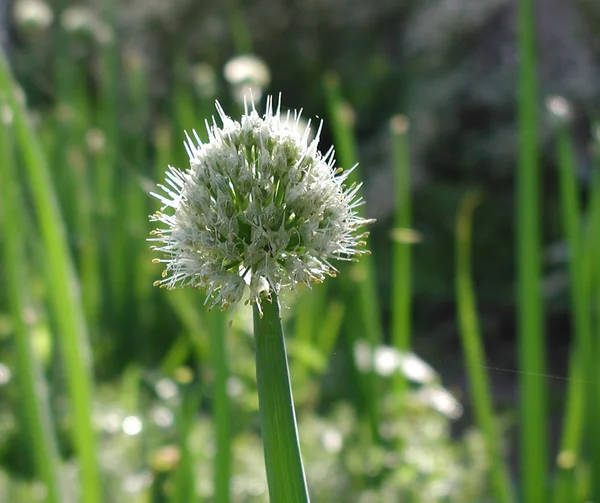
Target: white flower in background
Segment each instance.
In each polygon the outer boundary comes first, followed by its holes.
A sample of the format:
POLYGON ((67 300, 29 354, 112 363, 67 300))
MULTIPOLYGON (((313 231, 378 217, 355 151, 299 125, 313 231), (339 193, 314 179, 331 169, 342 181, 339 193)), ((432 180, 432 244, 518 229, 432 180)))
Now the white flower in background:
POLYGON ((552 95, 547 97, 544 102, 547 110, 559 121, 567 121, 572 119, 573 115, 573 108, 570 102, 565 98, 561 96, 552 95))
POLYGON ((262 298, 285 287, 295 288, 295 284, 321 282, 327 276, 334 276, 337 271, 331 263, 332 259, 350 260, 366 251, 362 249, 366 233, 359 234, 359 228, 372 221, 357 216, 356 209, 363 201, 356 196, 360 186, 344 187, 349 171, 336 170, 333 148, 323 155, 318 149, 320 127, 313 141, 308 141, 310 128, 300 135, 297 126, 301 113, 294 113, 294 122, 281 116, 279 105, 274 112, 272 100, 269 96, 265 115, 261 118, 252 103, 239 122, 229 119, 217 101, 217 109, 223 126, 207 125, 209 140, 204 145, 195 133, 195 142, 189 136, 186 144, 191 168, 184 172, 170 166, 162 194, 152 194, 162 202, 164 207, 150 218, 166 226, 153 232, 154 250, 164 253, 164 258, 154 260, 166 264, 163 279, 154 283, 170 289, 187 285, 207 290, 207 301, 224 309, 240 301, 247 289, 250 302, 260 304, 262 298))
POLYGON ((190 70, 192 82, 193 82, 195 90, 200 98, 205 99, 214 99, 217 93, 218 88, 217 75, 212 65, 202 62, 193 65, 190 70))
POLYGON ((354 345, 354 356, 357 366, 361 371, 366 372, 371 371, 373 368, 377 374, 386 377, 398 372, 403 374, 406 379, 419 384, 428 384, 436 382, 438 379, 437 375, 433 368, 415 354, 407 351, 402 351, 390 346, 376 346, 373 350, 367 343, 360 341, 354 345))
POLYGON ((75 35, 91 36, 96 41, 101 44, 107 44, 113 41, 113 34, 111 28, 92 10, 84 6, 71 6, 65 10, 61 16, 61 24, 64 30, 75 35))
POLYGON ((240 103, 245 103, 253 99, 258 102, 261 98, 264 91, 270 83, 271 78, 269 69, 265 62, 256 56, 248 54, 234 57, 225 64, 224 69, 224 77, 231 86, 234 99, 240 103))
POLYGON ((461 417, 463 413, 463 407, 453 395, 451 392, 439 385, 432 385, 421 388, 417 393, 417 397, 424 404, 432 407, 439 412, 445 415, 451 419, 457 419, 461 417))
POLYGON ((45 30, 51 25, 54 18, 52 10, 48 4, 41 0, 19 0, 14 4, 13 13, 16 24, 26 30, 45 30))

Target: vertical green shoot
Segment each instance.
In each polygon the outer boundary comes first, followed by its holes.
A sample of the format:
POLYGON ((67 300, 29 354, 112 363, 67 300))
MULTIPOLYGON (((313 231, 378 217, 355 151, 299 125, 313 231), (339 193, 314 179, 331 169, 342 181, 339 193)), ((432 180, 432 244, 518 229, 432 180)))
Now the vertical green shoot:
MULTIPOLYGON (((588 282, 590 306, 595 314, 591 321, 592 343, 592 361, 597 363, 600 356, 600 265, 597 260, 600 254, 600 159, 597 149, 594 161, 594 170, 591 187, 590 201, 588 207, 584 258, 585 262, 583 276, 588 282)), ((597 384, 600 380, 600 366, 592 365, 590 373, 586 378, 589 382, 589 394, 590 410, 588 428, 591 437, 585 442, 589 446, 590 458, 590 473, 595 474, 600 473, 600 431, 595 427, 600 419, 600 389, 597 384)), ((591 479, 591 493, 588 497, 589 501, 600 500, 600 479, 594 475, 591 479)), ((596 129, 595 149, 600 145, 600 130, 596 129)))
POLYGON ((538 97, 537 93, 534 21, 534 0, 518 0, 518 50, 520 66, 518 83, 519 161, 516 180, 517 206, 517 259, 518 281, 517 291, 518 313, 518 365, 521 372, 520 389, 520 438, 521 478, 523 486, 522 500, 528 503, 544 503, 547 499, 546 491, 548 451, 547 440, 547 392, 544 380, 535 375, 546 373, 543 319, 543 308, 541 295, 540 220, 538 121, 538 97))
POLYGON ((572 333, 574 334, 574 346, 570 361, 569 379, 568 384, 565 417, 559 454, 557 458, 558 471, 555 479, 554 502, 559 503, 567 503, 575 498, 576 489, 573 485, 573 472, 581 453, 582 436, 586 430, 586 402, 585 397, 587 376, 591 375, 592 336, 591 327, 589 290, 584 266, 583 245, 581 233, 581 220, 574 154, 570 133, 566 124, 561 124, 557 135, 559 179, 563 225, 569 252, 569 271, 571 318, 572 333))
POLYGON ((411 344, 411 248, 412 244, 408 238, 411 221, 411 191, 410 160, 408 138, 408 119, 402 116, 395 116, 390 123, 393 145, 393 161, 395 180, 395 206, 394 221, 395 233, 393 241, 393 274, 392 297, 392 343, 400 350, 407 351, 411 344))
POLYGON ((456 223, 456 293, 460 333, 477 423, 484 435, 488 454, 491 460, 492 486, 495 501, 499 503, 510 503, 515 501, 508 470, 501 450, 499 433, 494 416, 491 388, 486 370, 486 362, 477 313, 476 303, 471 273, 471 250, 472 214, 479 201, 478 195, 470 195, 463 200, 456 223))

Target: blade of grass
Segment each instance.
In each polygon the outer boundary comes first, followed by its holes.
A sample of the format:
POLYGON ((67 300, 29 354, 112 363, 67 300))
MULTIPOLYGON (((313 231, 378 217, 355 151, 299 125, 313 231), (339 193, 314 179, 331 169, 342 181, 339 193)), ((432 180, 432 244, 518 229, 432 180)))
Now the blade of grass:
MULTIPOLYGON (((409 351, 411 343, 411 250, 412 244, 396 238, 393 243, 393 274, 392 297, 392 330, 391 339, 394 346, 403 351, 409 351)), ((393 145, 393 160, 395 180, 395 204, 394 225, 396 230, 408 230, 411 226, 411 190, 410 161, 408 139, 408 120, 400 115, 393 117, 390 123, 393 145)))
MULTIPOLYGON (((597 259, 600 255, 600 155, 596 149, 595 168, 592 179, 590 199, 586 229, 586 245, 584 270, 582 274, 584 278, 589 278, 588 286, 589 290, 590 302, 596 317, 592 317, 592 337, 593 345, 592 362, 598 362, 600 357, 600 267, 597 259)), ((600 429, 593 427, 600 422, 600 389, 597 385, 600 381, 600 366, 596 365, 592 367, 592 373, 587 378, 590 382, 590 414, 589 418, 590 434, 589 442, 585 441, 590 450, 590 473, 595 474, 600 473, 600 429)), ((600 481, 598 477, 591 477, 591 493, 587 499, 592 501, 600 499, 600 481)), ((600 140, 597 129, 595 145, 597 149, 600 144, 600 140)))
POLYGON ((259 406, 266 469, 270 500, 274 502, 299 503, 306 503, 310 501, 301 457, 284 337, 277 296, 273 291, 271 302, 264 300, 262 306, 262 315, 255 304, 253 308, 256 366, 259 406))
POLYGON ((557 136, 557 151, 563 225, 569 252, 569 271, 571 318, 572 332, 574 336, 574 346, 570 364, 570 378, 568 382, 565 417, 559 454, 557 459, 558 469, 555 480, 554 501, 558 503, 568 503, 575 498, 576 489, 573 484, 573 472, 581 453, 581 443, 586 427, 586 406, 585 393, 588 386, 586 379, 592 372, 592 340, 589 291, 585 275, 580 227, 581 223, 575 161, 571 138, 566 124, 560 124, 557 136))
POLYGON ((460 332, 477 423, 484 435, 487 451, 491 461, 492 488, 495 502, 508 503, 515 501, 508 471, 499 442, 500 437, 494 416, 491 387, 485 369, 487 365, 481 335, 471 274, 471 241, 473 212, 480 199, 476 193, 463 199, 456 223, 456 293, 460 332))
POLYGON ((32 454, 36 464, 38 473, 45 486, 49 503, 62 503, 65 499, 60 482, 60 468, 61 464, 49 402, 47 384, 32 346, 32 334, 25 321, 24 313, 28 306, 27 281, 28 279, 26 257, 22 240, 22 223, 19 217, 25 210, 19 202, 14 153, 14 145, 10 123, 12 119, 12 112, 0 98, 0 215, 4 238, 3 242, 5 283, 9 305, 14 325, 16 353, 16 365, 20 388, 20 398, 23 404, 26 421, 26 429, 31 439, 32 454))
POLYGON ((518 358, 520 374, 520 458, 522 487, 522 500, 528 503, 544 503, 547 499, 546 489, 548 449, 547 442, 547 392, 544 380, 535 375, 544 374, 546 369, 541 286, 539 183, 538 108, 534 22, 534 0, 518 0, 518 41, 519 67, 518 90, 519 160, 516 179, 517 191, 517 260, 518 280, 517 293, 518 313, 518 358))
POLYGON ((102 498, 97 456, 96 439, 92 424, 92 375, 87 330, 76 277, 67 242, 66 232, 56 198, 50 173, 36 135, 28 122, 25 110, 16 98, 14 92, 14 82, 4 53, 0 51, 0 92, 4 92, 14 115, 14 128, 16 141, 23 159, 33 196, 33 200, 47 257, 48 264, 46 269, 50 301, 60 330, 58 338, 62 349, 72 408, 74 441, 81 469, 81 503, 98 503, 102 498))

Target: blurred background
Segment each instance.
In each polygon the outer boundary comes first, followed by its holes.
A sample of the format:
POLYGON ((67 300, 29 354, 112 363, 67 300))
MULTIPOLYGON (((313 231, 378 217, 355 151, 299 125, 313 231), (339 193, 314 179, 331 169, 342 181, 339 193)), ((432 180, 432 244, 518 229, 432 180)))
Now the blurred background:
MULTIPOLYGON (((282 96, 283 109, 303 109, 303 118, 322 123, 321 150, 336 146, 338 165, 348 168, 358 161, 366 216, 378 219, 371 229, 371 258, 362 265, 342 266, 339 278, 287 298, 284 313, 303 454, 314 501, 373 502, 502 501, 490 478, 495 465, 474 412, 457 313, 456 272, 456 218, 462 203, 476 192, 480 198, 470 243, 473 278, 487 369, 502 456, 514 487, 520 485, 517 426, 519 364, 517 347, 516 180, 520 151, 518 112, 519 14, 516 0, 279 0, 70 2, 63 0, 0 0, 0 40, 19 88, 5 80, 0 95, 3 112, 1 242, 20 241, 0 264, 0 502, 46 502, 267 501, 257 408, 250 313, 243 306, 232 312, 206 314, 202 292, 157 290, 151 285, 161 274, 145 241, 152 227, 147 217, 159 207, 147 194, 163 181, 166 165, 188 166, 183 133, 195 129, 205 139, 204 121, 215 113, 215 98, 237 119, 249 86, 260 111, 266 95, 282 96), (410 279, 399 293, 397 270, 408 272, 410 279), (52 458, 40 459, 40 442, 45 445, 52 458), (79 490, 87 482, 99 490, 79 490)), ((584 206, 594 199, 595 127, 600 101, 600 4, 591 0, 537 0, 535 10, 536 57, 541 239, 539 296, 545 307, 544 353, 549 361, 541 380, 550 397, 544 414, 549 428, 547 466, 552 465, 559 448, 569 375, 572 311, 569 244, 563 221, 559 164, 569 162, 577 200, 584 206), (567 159, 557 154, 557 129, 568 128, 567 159)), ((582 468, 587 477, 563 502, 583 501, 593 463, 582 468)), ((600 278, 591 252, 589 277, 600 278)))

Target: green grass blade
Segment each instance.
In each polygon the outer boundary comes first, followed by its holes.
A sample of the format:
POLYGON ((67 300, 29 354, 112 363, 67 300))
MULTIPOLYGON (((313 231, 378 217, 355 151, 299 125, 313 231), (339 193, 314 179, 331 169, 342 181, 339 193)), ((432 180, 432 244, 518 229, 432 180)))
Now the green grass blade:
MULTIPOLYGON (((596 315, 592 320, 592 336, 593 344, 592 361, 597 362, 600 355, 600 266, 597 261, 600 254, 600 158, 595 158, 595 170, 593 174, 586 226, 586 235, 583 272, 582 276, 588 280, 590 303, 596 315)), ((590 375, 585 378, 591 383, 588 389, 590 393, 590 412, 589 426, 590 438, 585 440, 589 447, 590 453, 590 473, 595 474, 600 473, 600 430, 594 426, 600 421, 600 388, 597 384, 600 380, 600 366, 595 365, 590 375)), ((588 498, 590 501, 600 500, 600 478, 591 476, 591 493, 588 498)), ((596 148, 600 143, 600 138, 596 137, 596 148)))
MULTIPOLYGON (((393 274, 392 297, 392 330, 391 339, 394 346, 403 351, 409 350, 411 343, 411 243, 398 238, 393 241, 393 274)), ((402 116, 395 116, 390 123, 393 145, 393 160, 395 180, 395 205, 394 222, 395 230, 405 231, 411 228, 411 188, 410 161, 408 139, 408 120, 402 116)))
POLYGON ((253 309, 256 365, 259 405, 266 469, 270 500, 274 503, 278 502, 293 503, 306 503, 310 501, 301 457, 284 337, 277 295, 272 293, 272 302, 263 301, 261 315, 256 304, 253 309))
POLYGON ((471 275, 471 250, 472 214, 479 201, 478 195, 470 195, 463 200, 457 219, 456 230, 456 292, 460 332, 477 423, 485 437, 486 447, 491 460, 492 488, 495 502, 508 503, 515 501, 508 470, 504 460, 499 441, 500 437, 494 416, 491 388, 486 370, 486 362, 477 313, 475 296, 471 275))
POLYGON ((534 23, 534 0, 518 0, 518 51, 520 64, 518 81, 519 157, 516 180, 517 190, 517 258, 518 280, 517 294, 518 302, 518 365, 521 372, 520 387, 520 455, 522 488, 522 500, 528 503, 544 503, 547 499, 546 491, 548 451, 547 440, 547 397, 546 382, 534 374, 544 374, 546 369, 541 286, 539 183, 538 107, 534 23))
POLYGON ((10 124, 12 113, 0 98, 0 214, 3 233, 3 262, 5 278, 4 286, 8 294, 9 307, 14 322, 17 372, 20 385, 20 398, 23 404, 26 421, 26 429, 31 439, 32 456, 35 461, 38 473, 47 490, 47 503, 62 503, 65 499, 61 489, 59 469, 61 465, 49 403, 47 384, 33 349, 30 330, 25 322, 23 314, 27 308, 27 283, 28 279, 26 257, 22 240, 22 223, 20 217, 24 210, 19 200, 14 154, 14 144, 10 124))
POLYGON ((76 450, 81 470, 81 503, 95 503, 101 501, 101 486, 97 458, 96 439, 92 424, 92 377, 87 330, 76 277, 67 241, 67 236, 54 190, 50 173, 36 135, 28 122, 25 109, 14 96, 14 82, 4 53, 0 51, 0 91, 6 94, 8 103, 13 109, 16 141, 23 159, 32 193, 42 238, 47 256, 47 271, 50 302, 55 314, 59 330, 58 339, 62 349, 72 408, 73 432, 76 450))
POLYGON ((563 225, 569 252, 569 266, 571 321, 574 344, 573 354, 570 360, 570 373, 567 391, 567 405, 558 460, 558 472, 555 479, 554 501, 558 503, 569 503, 575 496, 575 488, 572 484, 574 467, 580 456, 582 436, 586 430, 586 404, 591 405, 584 398, 588 385, 586 376, 592 375, 592 338, 589 290, 584 267, 584 261, 580 228, 581 224, 575 160, 570 134, 566 125, 562 124, 559 128, 557 139, 559 176, 563 225))

